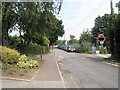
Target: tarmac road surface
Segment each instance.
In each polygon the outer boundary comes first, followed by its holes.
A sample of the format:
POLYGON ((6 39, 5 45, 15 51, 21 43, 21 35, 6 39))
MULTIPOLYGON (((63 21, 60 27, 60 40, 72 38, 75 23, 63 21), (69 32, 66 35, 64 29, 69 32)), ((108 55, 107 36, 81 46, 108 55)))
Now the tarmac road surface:
POLYGON ((117 67, 103 63, 102 63, 101 59, 104 59, 101 57, 96 55, 88 54, 80 54, 72 52, 66 52, 62 50, 56 49, 54 49, 53 52, 55 53, 56 57, 60 57, 58 58, 58 62, 60 66, 61 71, 63 75, 66 87, 67 88, 118 88, 118 67, 117 67))

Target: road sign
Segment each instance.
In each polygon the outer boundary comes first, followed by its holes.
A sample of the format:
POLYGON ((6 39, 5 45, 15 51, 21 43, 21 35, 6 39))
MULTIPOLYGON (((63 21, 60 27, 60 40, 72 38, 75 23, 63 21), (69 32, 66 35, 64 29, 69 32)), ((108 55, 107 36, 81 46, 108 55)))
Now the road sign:
POLYGON ((104 42, 102 40, 100 43, 100 46, 103 46, 104 44, 104 42))
POLYGON ((104 34, 98 34, 97 40, 99 41, 97 42, 104 42, 105 41, 105 37, 104 34))

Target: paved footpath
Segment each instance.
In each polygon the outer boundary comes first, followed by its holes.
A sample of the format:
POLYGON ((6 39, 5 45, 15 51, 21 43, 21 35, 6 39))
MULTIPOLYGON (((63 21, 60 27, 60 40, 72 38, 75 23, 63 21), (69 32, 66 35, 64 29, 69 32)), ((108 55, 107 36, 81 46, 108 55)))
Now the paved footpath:
POLYGON ((54 53, 49 53, 51 54, 43 55, 44 64, 43 62, 43 64, 37 72, 37 74, 33 77, 31 81, 27 82, 23 81, 9 80, 2 80, 2 87, 5 88, 63 88, 63 83, 61 77, 61 73, 60 75, 59 69, 57 65, 56 60, 54 53))

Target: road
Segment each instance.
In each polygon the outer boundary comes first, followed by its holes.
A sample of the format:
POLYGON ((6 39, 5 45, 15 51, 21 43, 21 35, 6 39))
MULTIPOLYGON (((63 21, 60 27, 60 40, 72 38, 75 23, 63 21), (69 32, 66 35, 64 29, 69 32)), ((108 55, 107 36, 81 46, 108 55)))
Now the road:
POLYGON ((118 68, 114 66, 103 63, 102 63, 101 59, 104 59, 101 57, 96 55, 88 54, 81 54, 70 52, 69 53, 58 49, 54 49, 51 53, 47 55, 43 55, 44 63, 39 69, 38 71, 33 78, 33 79, 28 82, 24 81, 4 79, 2 81, 2 87, 5 88, 118 88, 118 68), (58 64, 56 63, 57 61, 58 63, 58 64))
POLYGON ((81 54, 70 52, 66 52, 62 50, 56 49, 54 49, 53 51, 55 54, 57 58, 58 56, 58 61, 64 80, 64 81, 66 88, 118 88, 118 67, 117 67, 103 63, 102 63, 101 59, 104 59, 101 57, 96 55, 88 54, 81 54))

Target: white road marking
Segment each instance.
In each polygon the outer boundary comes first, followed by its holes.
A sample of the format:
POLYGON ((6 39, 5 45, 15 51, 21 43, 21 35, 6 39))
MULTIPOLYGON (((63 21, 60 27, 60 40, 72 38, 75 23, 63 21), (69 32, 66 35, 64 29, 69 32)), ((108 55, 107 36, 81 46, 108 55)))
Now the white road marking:
POLYGON ((77 89, 78 87, 78 85, 77 84, 71 76, 69 76, 70 78, 73 82, 76 87, 77 89))
MULTIPOLYGON (((62 82, 64 88, 66 88, 65 82, 61 72, 58 64, 56 58, 55 60, 56 64, 61 78, 62 82)), ((54 57, 55 59, 55 56, 54 57)))

